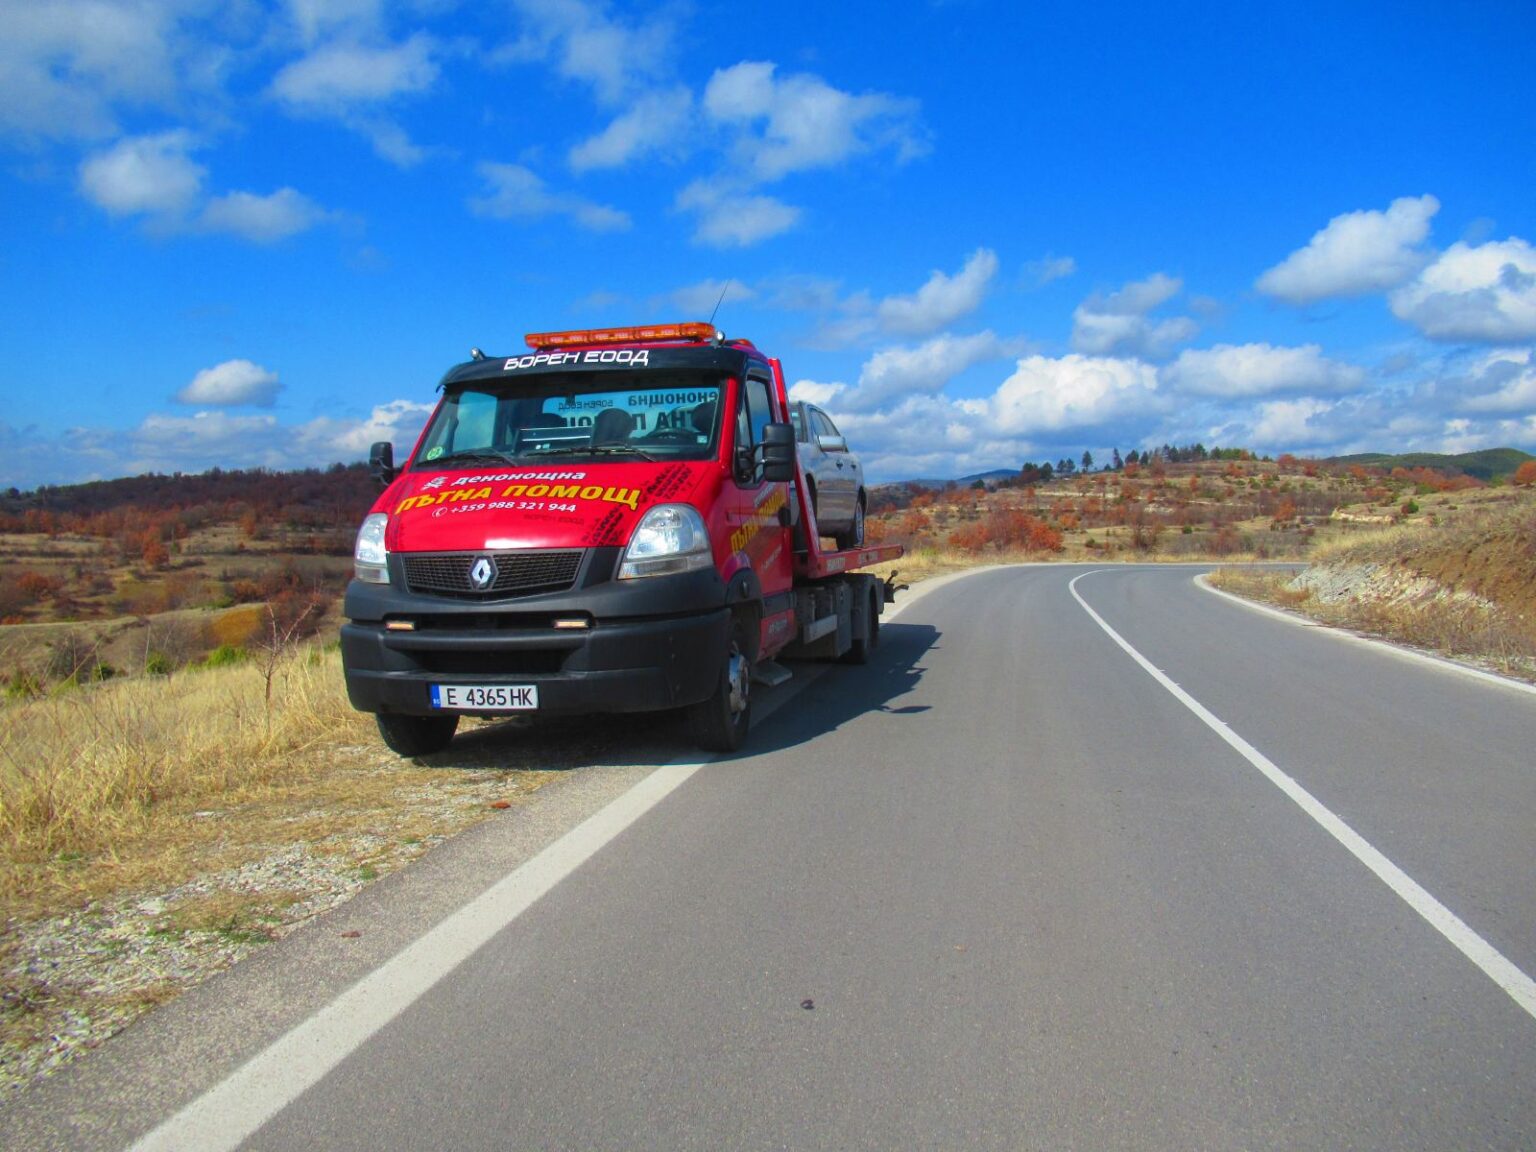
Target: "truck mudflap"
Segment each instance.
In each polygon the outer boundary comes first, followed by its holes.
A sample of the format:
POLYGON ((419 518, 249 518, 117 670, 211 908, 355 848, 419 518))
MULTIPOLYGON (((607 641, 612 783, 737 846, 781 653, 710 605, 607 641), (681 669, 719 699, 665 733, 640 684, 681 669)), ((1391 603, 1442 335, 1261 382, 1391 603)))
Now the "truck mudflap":
MULTIPOLYGON (((723 607, 702 614, 646 620, 598 621, 579 633, 549 628, 496 630, 434 629, 429 632, 393 632, 380 623, 347 623, 340 630, 348 696, 357 710, 423 716, 445 714, 433 704, 433 686, 536 688, 537 714, 623 713, 684 707, 706 699, 714 689, 731 624, 731 612, 723 607)), ((497 714, 464 707, 459 714, 497 714)))

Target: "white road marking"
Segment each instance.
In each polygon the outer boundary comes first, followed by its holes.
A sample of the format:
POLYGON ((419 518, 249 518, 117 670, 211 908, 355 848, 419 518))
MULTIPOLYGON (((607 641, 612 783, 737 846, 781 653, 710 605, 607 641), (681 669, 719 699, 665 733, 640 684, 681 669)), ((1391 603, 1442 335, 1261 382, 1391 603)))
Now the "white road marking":
POLYGON ((1418 914, 1483 971, 1525 1011, 1536 1019, 1536 983, 1315 797, 1162 672, 1109 625, 1078 593, 1076 585, 1088 572, 1069 581, 1071 595, 1108 636, 1161 685, 1259 771, 1386 884, 1418 914))
POLYGON ((391 1021, 592 856, 705 765, 692 760, 665 765, 472 900, 212 1088, 134 1143, 128 1152, 222 1152, 233 1149, 391 1021))

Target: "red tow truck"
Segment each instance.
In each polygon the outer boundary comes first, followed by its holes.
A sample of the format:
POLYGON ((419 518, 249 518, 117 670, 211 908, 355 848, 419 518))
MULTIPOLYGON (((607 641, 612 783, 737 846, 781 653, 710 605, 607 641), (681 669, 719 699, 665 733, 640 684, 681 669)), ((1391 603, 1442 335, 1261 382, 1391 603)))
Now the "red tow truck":
POLYGON ((745 339, 727 339, 708 323, 529 334, 526 354, 491 358, 477 350, 441 380, 442 397, 405 465, 396 468, 390 443, 374 444, 370 466, 384 489, 358 534, 341 635, 346 684, 353 707, 375 714, 383 741, 403 757, 429 754, 449 745, 461 717, 684 710, 697 744, 710 751, 735 751, 749 732, 752 681, 778 683, 790 676, 777 657, 867 661, 894 586, 856 569, 901 556, 899 545, 823 551, 796 448, 782 367, 745 339))

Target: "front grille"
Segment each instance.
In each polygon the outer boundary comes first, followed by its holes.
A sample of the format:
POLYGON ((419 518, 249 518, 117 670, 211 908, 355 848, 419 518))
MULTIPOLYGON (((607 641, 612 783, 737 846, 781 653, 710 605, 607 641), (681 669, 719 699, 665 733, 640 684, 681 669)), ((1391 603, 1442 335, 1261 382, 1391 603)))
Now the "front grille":
POLYGON ((559 550, 538 549, 514 552, 481 552, 405 555, 403 561, 406 583, 409 591, 473 600, 566 590, 574 584, 583 554, 581 549, 559 550), (473 587, 470 574, 476 560, 487 556, 495 562, 496 576, 491 585, 484 590, 473 587))

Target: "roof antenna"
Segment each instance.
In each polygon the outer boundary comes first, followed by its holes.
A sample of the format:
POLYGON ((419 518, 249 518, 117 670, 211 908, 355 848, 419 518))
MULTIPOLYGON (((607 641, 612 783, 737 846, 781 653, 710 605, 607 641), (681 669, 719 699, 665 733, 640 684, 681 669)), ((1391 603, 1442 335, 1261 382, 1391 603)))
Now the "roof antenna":
MULTIPOLYGON (((723 287, 714 309, 712 311, 708 323, 714 328, 715 319, 721 305, 734 280, 728 279, 723 287)), ((724 338, 717 328, 717 337, 721 343, 724 338)))

